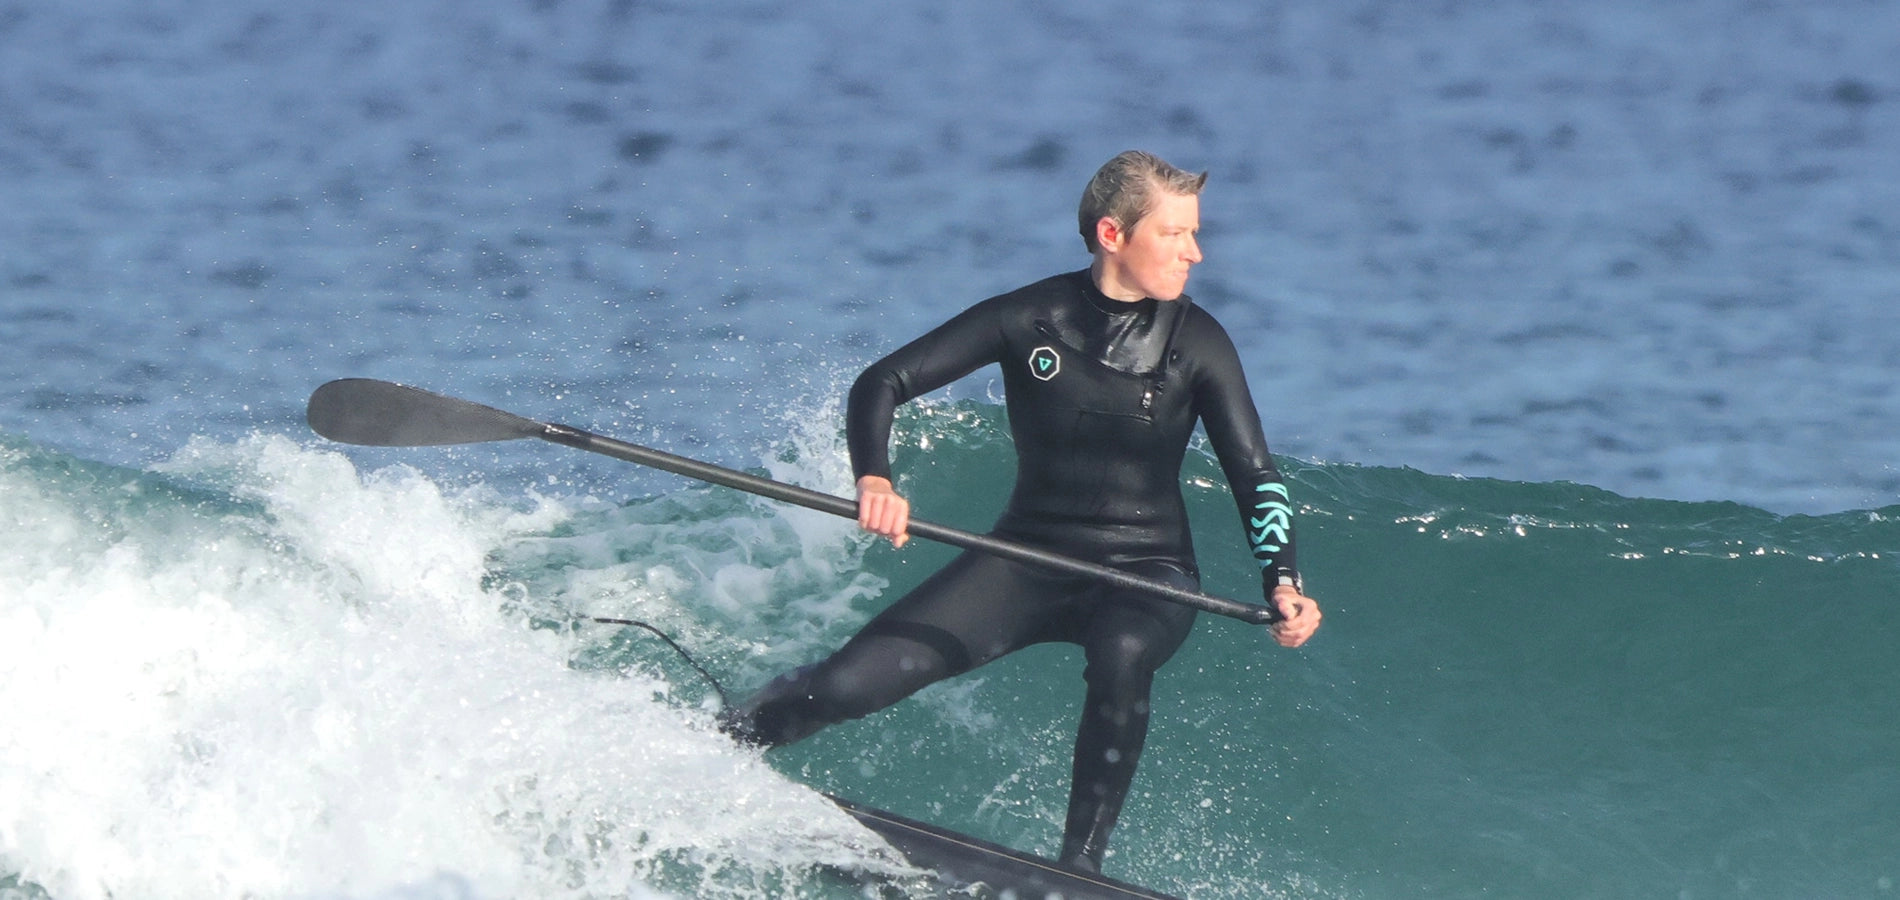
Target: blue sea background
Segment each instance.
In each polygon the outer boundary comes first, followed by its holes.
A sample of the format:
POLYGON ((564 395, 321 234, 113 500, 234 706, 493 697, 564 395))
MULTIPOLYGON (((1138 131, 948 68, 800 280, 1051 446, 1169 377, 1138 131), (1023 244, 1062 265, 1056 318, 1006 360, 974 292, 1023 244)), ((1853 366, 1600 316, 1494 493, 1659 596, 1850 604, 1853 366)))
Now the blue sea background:
MULTIPOLYGON (((1057 846, 1081 662, 1069 648, 1038 648, 767 757, 731 746, 709 728, 718 693, 654 637, 575 619, 632 616, 661 625, 734 692, 823 653, 948 557, 944 547, 875 545, 842 521, 536 442, 433 449, 344 448, 313 436, 301 419, 310 390, 336 376, 394 379, 843 495, 849 488, 838 401, 860 367, 975 300, 1087 262, 1072 217, 1082 183, 1106 157, 1133 146, 1210 173, 1193 295, 1233 333, 1300 508, 1303 569, 1328 622, 1308 647, 1288 652, 1241 623, 1207 617, 1159 682, 1154 733, 1107 871, 1187 898, 1893 897, 1900 872, 1900 524, 1900 6, 1883 0, 1607 2, 808 3, 530 0, 294 6, 257 0, 0 0, 0 763, 0 897, 856 897, 850 870, 906 881, 902 864, 815 793, 826 789, 1041 853, 1057 846)), ((981 531, 1001 505, 1012 460, 994 372, 907 409, 896 434, 899 481, 925 519, 981 531)), ((1216 466, 1199 452, 1183 473, 1210 591, 1249 600, 1258 588, 1216 466)))

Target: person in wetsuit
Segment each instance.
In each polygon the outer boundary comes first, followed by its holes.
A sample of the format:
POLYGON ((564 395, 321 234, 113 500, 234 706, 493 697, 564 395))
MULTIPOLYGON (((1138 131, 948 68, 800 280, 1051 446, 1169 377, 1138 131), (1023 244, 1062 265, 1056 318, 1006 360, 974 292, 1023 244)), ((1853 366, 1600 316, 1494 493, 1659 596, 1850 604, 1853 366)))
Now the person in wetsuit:
MULTIPOLYGON (((1278 643, 1295 648, 1311 637, 1322 618, 1316 603, 1304 595, 1295 559, 1290 498, 1271 456, 1234 345, 1217 321, 1183 294, 1190 267, 1202 259, 1196 239, 1202 175, 1190 175, 1145 152, 1129 151, 1104 164, 1083 195, 1078 224, 1094 260, 1089 269, 1058 275, 983 301, 872 365, 856 381, 847 400, 847 438, 859 496, 859 524, 901 546, 907 539, 908 503, 892 489, 888 447, 896 407, 993 363, 1001 367, 1018 466, 1015 488, 992 534, 1197 590, 1200 579, 1179 481, 1185 450, 1198 420, 1227 478, 1277 622, 1269 627, 1278 643)), ((721 718, 722 727, 742 740, 769 747, 798 741, 827 725, 877 712, 926 686, 1039 642, 1062 641, 1084 648, 1086 695, 1073 758, 1071 792, 1060 862, 1098 872, 1146 738, 1152 678, 1187 637, 1195 610, 1140 592, 968 550, 878 615, 829 658, 781 676, 721 718)))

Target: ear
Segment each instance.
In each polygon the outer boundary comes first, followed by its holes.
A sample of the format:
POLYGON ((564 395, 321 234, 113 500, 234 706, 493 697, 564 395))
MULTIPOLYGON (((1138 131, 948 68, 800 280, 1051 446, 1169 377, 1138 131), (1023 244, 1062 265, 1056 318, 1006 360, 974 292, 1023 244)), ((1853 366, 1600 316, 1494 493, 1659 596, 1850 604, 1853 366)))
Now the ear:
POLYGON ((1097 220, 1096 227, 1097 244, 1104 249, 1119 250, 1125 236, 1122 228, 1114 219, 1105 216, 1097 220))

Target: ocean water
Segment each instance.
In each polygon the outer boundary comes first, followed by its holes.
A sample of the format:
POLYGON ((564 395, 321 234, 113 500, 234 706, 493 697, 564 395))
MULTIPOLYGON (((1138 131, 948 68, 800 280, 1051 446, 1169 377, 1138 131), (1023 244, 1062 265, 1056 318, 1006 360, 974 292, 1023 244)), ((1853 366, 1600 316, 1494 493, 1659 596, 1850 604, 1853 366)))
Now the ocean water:
MULTIPOLYGON (((711 731, 718 689, 646 632, 585 623, 584 617, 639 618, 671 634, 730 691, 820 654, 944 559, 947 549, 874 545, 847 523, 720 489, 684 485, 621 503, 443 482, 424 473, 440 450, 376 470, 285 435, 257 435, 231 443, 197 440, 152 469, 116 468, 15 441, 0 456, 0 502, 11 535, 0 566, 6 640, 0 688, 11 723, 0 745, 0 835, 7 867, 51 896, 860 897, 838 869, 900 870, 810 789, 828 789, 1044 854, 1058 843, 1081 661, 1070 647, 1039 647, 763 759, 711 731)), ((1259 628, 1207 617, 1157 685, 1157 721, 1109 871, 1186 897, 1890 896, 1900 855, 1900 664, 1895 661, 1900 509, 1785 518, 1736 504, 1629 499, 1585 486, 1466 479, 1329 462, 1292 465, 1311 571, 1330 618, 1319 639, 1296 653, 1275 648, 1259 628)), ((930 406, 903 420, 915 500, 947 523, 979 526, 993 513, 991 473, 1012 459, 999 408, 968 402, 930 406)), ((1254 589, 1214 463, 1197 454, 1185 472, 1206 557, 1210 591, 1244 598, 1254 589)), ((807 435, 781 444, 756 469, 834 490, 843 484, 837 438, 807 435)))
MULTIPOLYGON (((912 4, 492 0, 293 8, 260 0, 0 0, 0 696, 0 897, 859 897, 846 869, 909 878, 890 854, 816 795, 827 789, 1042 853, 1057 842, 1079 661, 1042 647, 769 757, 735 749, 707 729, 719 692, 651 635, 581 621, 623 615, 662 626, 733 692, 822 653, 948 557, 943 547, 879 547, 842 522, 540 443, 422 450, 343 448, 310 435, 301 413, 310 390, 341 375, 402 381, 836 493, 848 490, 838 399, 863 364, 980 298, 1086 261, 1069 225, 1080 186, 1104 158, 1135 145, 1211 174, 1193 295, 1233 332, 1300 505, 1303 567, 1328 623, 1309 647, 1285 652, 1241 624, 1207 617, 1163 676, 1154 735, 1108 871, 1188 897, 1887 897, 1900 873, 1900 665, 1894 662, 1900 545, 1900 303, 1900 7, 1883 0, 1612 2, 912 4)), ((897 437, 901 483, 925 518, 980 531, 1000 507, 1010 456, 994 379, 981 374, 905 414, 897 437)), ((1248 599, 1255 587, 1216 468, 1196 455, 1184 475, 1210 591, 1248 599)))

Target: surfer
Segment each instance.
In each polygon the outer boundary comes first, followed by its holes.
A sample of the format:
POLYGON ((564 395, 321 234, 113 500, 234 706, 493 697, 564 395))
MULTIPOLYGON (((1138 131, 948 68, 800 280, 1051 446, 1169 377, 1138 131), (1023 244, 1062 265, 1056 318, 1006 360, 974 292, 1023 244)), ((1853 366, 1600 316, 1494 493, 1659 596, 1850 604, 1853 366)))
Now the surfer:
MULTIPOLYGON (((857 485, 860 526, 901 546, 908 540, 909 504, 893 487, 888 444, 896 407, 992 363, 1001 366, 1018 468, 1013 494, 993 534, 1197 590, 1199 578, 1179 477, 1188 442, 1200 421, 1229 484, 1270 604, 1279 614, 1270 634, 1287 648, 1303 645, 1320 625, 1319 606, 1304 594, 1295 558, 1290 498, 1272 458, 1236 350, 1221 325, 1183 294, 1191 267, 1198 262, 1199 195, 1207 174, 1189 174, 1148 153, 1130 150, 1104 164, 1084 191, 1077 220, 1092 264, 983 301, 867 368, 849 391, 846 436, 857 485)), ((1098 872, 1146 739, 1153 676, 1183 642, 1194 622, 1194 609, 1144 594, 968 550, 878 615, 829 658, 782 675, 721 717, 722 728, 742 740, 769 748, 795 742, 830 724, 878 711, 937 681, 963 673, 1031 644, 1060 640, 1083 647, 1086 694, 1076 741, 1061 863, 1098 872)))

